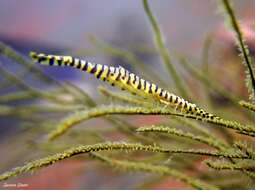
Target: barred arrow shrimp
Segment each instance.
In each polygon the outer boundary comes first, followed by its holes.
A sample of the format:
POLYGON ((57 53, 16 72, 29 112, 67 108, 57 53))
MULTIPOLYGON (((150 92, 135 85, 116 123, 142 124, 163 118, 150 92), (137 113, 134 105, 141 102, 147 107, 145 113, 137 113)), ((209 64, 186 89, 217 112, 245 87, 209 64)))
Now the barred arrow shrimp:
POLYGON ((34 61, 39 63, 43 65, 56 66, 66 66, 76 68, 89 73, 93 74, 96 78, 109 83, 114 86, 115 85, 120 88, 126 90, 130 91, 131 93, 139 95, 146 98, 152 98, 157 100, 166 105, 174 107, 182 112, 198 116, 203 118, 214 119, 220 119, 216 116, 207 112, 196 105, 187 101, 182 98, 175 95, 159 87, 155 84, 141 78, 135 74, 130 72, 124 68, 120 66, 116 67, 98 64, 96 64, 83 60, 69 56, 47 55, 42 53, 30 52, 30 56, 34 61))

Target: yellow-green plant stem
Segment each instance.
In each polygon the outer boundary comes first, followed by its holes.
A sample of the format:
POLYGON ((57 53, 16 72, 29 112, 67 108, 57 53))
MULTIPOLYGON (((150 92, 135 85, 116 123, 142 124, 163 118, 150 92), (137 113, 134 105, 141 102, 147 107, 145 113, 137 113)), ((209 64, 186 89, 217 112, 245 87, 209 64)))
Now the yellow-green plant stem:
POLYGON ((0 72, 4 77, 10 81, 12 81, 20 88, 25 91, 29 92, 35 96, 45 99, 46 99, 55 103, 59 103, 61 104, 65 103, 66 104, 70 103, 70 101, 63 100, 57 97, 55 93, 54 95, 52 94, 47 92, 43 92, 36 89, 30 86, 20 79, 13 74, 1 67, 0 68, 0 72))
POLYGON ((149 65, 147 65, 134 54, 132 52, 123 50, 108 43, 101 41, 97 39, 93 36, 91 36, 90 39, 91 43, 103 52, 115 57, 121 58, 121 59, 125 60, 133 66, 140 69, 146 76, 145 78, 148 77, 153 79, 163 86, 167 86, 167 83, 162 80, 149 65))
POLYGON ((90 107, 92 107, 96 106, 96 104, 94 100, 83 90, 77 86, 71 83, 65 82, 65 88, 73 94, 74 98, 79 100, 79 102, 90 107))
MULTIPOLYGON (((28 61, 21 55, 13 49, 4 43, 0 41, 0 55, 2 55, 18 63, 23 66, 27 70, 19 73, 17 73, 16 78, 21 78, 25 77, 28 73, 28 71, 30 76, 32 72, 32 76, 33 76, 49 84, 53 84, 57 86, 58 87, 62 88, 65 92, 69 92, 66 88, 66 86, 49 76, 47 75, 37 67, 31 62, 28 61)), ((6 82, 7 85, 10 82, 6 82)), ((10 83, 9 85, 11 85, 14 83, 10 83)))
POLYGON ((165 109, 161 107, 150 108, 138 107, 133 107, 113 105, 108 105, 110 106, 100 106, 93 108, 89 110, 81 111, 77 112, 70 116, 66 118, 58 125, 56 129, 49 134, 49 139, 52 140, 66 132, 67 130, 76 124, 80 123, 89 119, 107 115, 114 115, 118 114, 133 115, 137 114, 144 115, 170 115, 183 117, 195 119, 204 121, 210 123, 216 124, 220 126, 237 130, 240 133, 248 135, 255 135, 255 129, 253 126, 245 125, 242 124, 237 122, 220 119, 221 120, 213 119, 205 119, 191 115, 187 115, 180 113, 173 112, 168 109, 165 109))
POLYGON ((109 98, 110 97, 114 100, 118 100, 128 103, 142 106, 149 107, 153 107, 154 105, 148 101, 140 99, 137 98, 139 97, 131 96, 121 93, 113 92, 109 90, 104 87, 101 86, 98 88, 99 92, 100 92, 104 95, 109 98))
MULTIPOLYGON (((49 105, 48 106, 42 105, 34 105, 18 106, 14 107, 8 106, 0 105, 1 110, 0 111, 0 115, 9 115, 22 114, 23 112, 24 116, 28 113, 31 117, 31 114, 37 114, 51 112, 57 113, 66 112, 70 111, 75 110, 83 109, 85 107, 75 105, 71 106, 67 105, 53 105, 55 106, 49 105)), ((28 115, 27 117, 29 117, 28 115)))
POLYGON ((4 95, 0 96, 0 103, 5 103, 21 100, 34 99, 38 97, 34 96, 34 93, 30 91, 25 90, 23 91, 12 93, 11 93, 4 95))
POLYGON ((238 155, 228 155, 215 152, 211 152, 200 150, 181 150, 175 149, 172 150, 150 145, 144 145, 136 143, 114 142, 104 142, 106 143, 101 143, 90 145, 81 145, 66 150, 61 153, 53 154, 55 155, 49 156, 33 161, 29 162, 23 166, 15 168, 12 171, 6 172, 0 175, 0 181, 6 180, 10 178, 23 173, 30 172, 34 170, 54 164, 54 163, 74 156, 80 154, 96 152, 101 151, 111 151, 115 150, 124 151, 143 151, 147 152, 170 153, 180 153, 197 154, 213 156, 219 157, 220 156, 232 157, 236 158, 237 156, 239 159, 238 155))
POLYGON ((174 120, 180 124, 183 124, 181 125, 188 127, 186 128, 192 129, 196 131, 197 131, 203 135, 207 137, 213 138, 216 141, 218 141, 222 143, 222 144, 226 144, 223 141, 213 134, 206 128, 203 126, 199 125, 199 124, 194 122, 194 121, 184 118, 178 117, 174 118, 174 120))
POLYGON ((240 104, 238 103, 241 97, 238 97, 230 93, 219 85, 215 83, 213 79, 209 76, 211 75, 206 75, 197 69, 194 68, 191 64, 187 62, 185 58, 181 56, 179 56, 179 58, 180 62, 184 69, 185 69, 192 74, 191 75, 198 79, 198 80, 204 84, 206 84, 203 86, 209 90, 207 91, 214 91, 225 97, 231 102, 233 106, 237 107, 239 111, 243 113, 248 117, 254 120, 253 114, 252 116, 250 113, 251 112, 244 112, 241 110, 240 109, 240 104))
POLYGON ((0 54, 1 54, 20 64, 22 65, 30 71, 30 73, 33 73, 42 80, 48 83, 55 83, 59 84, 59 83, 50 77, 46 75, 39 69, 33 64, 29 62, 22 56, 13 49, 4 43, 0 41, 0 54))
POLYGON ((109 158, 95 153, 93 153, 92 156, 97 159, 105 163, 110 166, 120 170, 136 172, 143 171, 141 172, 153 173, 161 175, 169 176, 173 178, 181 181, 191 186, 196 189, 201 190, 218 190, 218 188, 212 185, 210 185, 204 182, 186 175, 174 169, 164 166, 143 163, 128 161, 122 161, 114 159, 109 158))
POLYGON ((141 127, 136 130, 138 132, 153 132, 166 133, 190 139, 206 144, 210 146, 218 149, 223 150, 226 148, 225 144, 219 143, 218 141, 214 141, 214 139, 213 138, 201 136, 195 135, 191 133, 187 132, 183 132, 182 130, 174 128, 161 125, 155 126, 157 125, 153 125, 151 126, 147 126, 141 127))
POLYGON ((158 147, 151 146, 147 146, 139 144, 120 142, 105 142, 107 143, 102 143, 91 145, 86 145, 84 146, 80 145, 76 147, 71 148, 61 153, 57 153, 57 154, 40 159, 30 162, 21 167, 14 168, 12 171, 6 172, 0 175, 0 181, 2 181, 19 174, 35 170, 55 163, 56 162, 69 158, 76 155, 85 153, 96 152, 106 150, 110 151, 115 150, 125 150, 134 151, 141 150, 139 151, 165 152, 165 150, 158 147))
POLYGON ((249 109, 250 110, 255 112, 255 104, 250 103, 245 101, 240 101, 239 104, 245 108, 249 109))
POLYGON ((190 63, 188 62, 187 61, 183 56, 179 55, 178 54, 179 61, 183 67, 185 69, 193 76, 198 79, 198 80, 204 84, 204 88, 205 87, 209 90, 213 90, 217 92, 223 96, 229 99, 234 104, 239 106, 237 102, 238 102, 239 98, 240 97, 236 97, 224 89, 219 85, 218 85, 214 82, 210 76, 206 75, 202 72, 200 71, 190 63))
MULTIPOLYGON (((202 64, 202 71, 204 75, 209 76, 210 74, 209 69, 210 71, 209 64, 209 53, 211 49, 212 41, 212 37, 211 35, 207 35, 204 41, 202 51, 202 56, 201 60, 202 64)), ((203 88, 204 90, 206 103, 210 108, 212 107, 212 103, 209 97, 210 96, 205 83, 201 83, 203 84, 203 88)))
POLYGON ((255 152, 251 147, 250 148, 246 142, 238 141, 236 142, 234 142, 234 147, 236 147, 247 156, 250 158, 248 159, 252 159, 255 160, 255 152))
POLYGON ((254 178, 255 176, 254 168, 254 164, 252 165, 247 165, 235 163, 229 163, 217 161, 208 160, 204 162, 208 165, 206 166, 208 166, 214 169, 219 170, 237 170, 249 172, 254 178))
POLYGON ((153 177, 149 177, 145 179, 139 183, 133 188, 131 189, 134 190, 138 190, 153 189, 154 186, 159 183, 167 177, 168 176, 151 176, 153 177))
POLYGON ((171 62, 170 56, 168 50, 165 45, 163 39, 163 35, 160 30, 159 26, 155 17, 150 9, 149 5, 147 0, 143 0, 143 4, 145 12, 148 18, 152 28, 154 35, 154 42, 158 49, 158 51, 162 59, 164 64, 166 67, 168 71, 170 76, 172 76, 172 78, 177 89, 180 94, 184 99, 188 99, 189 96, 188 95, 181 78, 178 74, 173 65, 171 62))
POLYGON ((250 93, 250 98, 253 100, 255 100, 255 73, 249 53, 248 47, 245 43, 245 41, 242 33, 237 20, 235 16, 235 14, 232 7, 231 6, 229 1, 227 0, 221 0, 227 16, 230 21, 230 24, 234 31, 236 35, 237 41, 238 46, 241 53, 241 56, 243 60, 244 64, 247 69, 246 78, 247 86, 250 93))

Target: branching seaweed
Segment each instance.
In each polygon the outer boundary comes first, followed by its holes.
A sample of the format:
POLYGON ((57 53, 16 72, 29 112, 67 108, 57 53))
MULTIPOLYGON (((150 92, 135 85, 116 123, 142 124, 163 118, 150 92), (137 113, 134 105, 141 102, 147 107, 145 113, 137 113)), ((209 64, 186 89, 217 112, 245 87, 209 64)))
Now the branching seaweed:
POLYGON ((224 148, 225 145, 219 142, 215 141, 212 139, 208 137, 198 136, 191 133, 186 133, 181 130, 175 129, 177 128, 172 128, 165 126, 152 126, 148 127, 141 127, 136 130, 138 132, 153 132, 166 133, 174 135, 181 137, 189 138, 190 139, 206 144, 215 148, 221 149, 219 148, 224 148))
POLYGON ((239 104, 245 108, 249 109, 250 110, 255 112, 255 104, 250 103, 245 101, 240 101, 239 104))
POLYGON ((156 146, 136 144, 121 142, 105 142, 107 143, 102 143, 91 145, 82 146, 82 145, 63 151, 65 152, 60 153, 40 159, 30 162, 21 167, 18 167, 9 172, 0 175, 0 181, 2 181, 22 173, 30 172, 34 170, 54 164, 54 163, 71 157, 80 154, 96 152, 101 151, 108 151, 117 150, 124 151, 122 150, 129 151, 145 151, 149 152, 172 153, 188 153, 202 155, 207 156, 211 156, 231 158, 245 158, 244 156, 236 154, 228 154, 198 150, 183 150, 173 149, 173 150, 161 148, 156 146))
POLYGON ((152 28, 153 30, 155 43, 159 53, 162 59, 164 64, 166 67, 168 71, 170 76, 172 76, 173 79, 177 89, 184 98, 188 98, 188 95, 186 91, 182 81, 176 70, 171 62, 170 56, 164 42, 163 36, 160 30, 160 28, 151 10, 150 9, 148 2, 148 0, 143 0, 143 4, 145 12, 146 13, 149 20, 152 28))
POLYGON ((96 107, 92 109, 83 111, 79 111, 63 120, 57 127, 49 136, 49 139, 53 140, 54 139, 64 133, 70 128, 76 124, 83 122, 89 119, 103 116, 108 115, 144 115, 169 115, 189 118, 199 120, 206 122, 212 123, 220 126, 237 130, 239 133, 248 135, 252 136, 255 135, 255 129, 253 126, 245 125, 242 124, 237 122, 225 120, 221 119, 222 120, 209 119, 205 119, 198 116, 191 115, 187 115, 179 113, 174 112, 168 109, 163 109, 160 107, 151 108, 139 107, 118 106, 116 105, 110 105, 108 106, 104 106, 96 107))
POLYGON ((2 181, 14 176, 18 175, 18 174, 27 172, 32 171, 36 169, 50 165, 54 163, 76 155, 85 153, 96 152, 106 150, 110 151, 111 150, 130 150, 128 151, 135 150, 139 150, 157 152, 165 152, 165 150, 158 147, 149 146, 145 146, 138 144, 118 143, 119 142, 113 143, 109 142, 107 143, 102 143, 93 145, 79 146, 72 148, 69 149, 61 153, 60 153, 40 159, 30 162, 25 165, 24 166, 15 168, 13 171, 7 172, 1 175, 0 176, 0 181, 2 181))
MULTIPOLYGON (((148 0, 141 0, 145 12, 151 26, 157 51, 153 50, 153 54, 158 53, 163 63, 174 82, 176 89, 169 87, 169 81, 164 81, 152 66, 147 65, 133 53, 125 49, 100 40, 96 37, 89 38, 95 47, 94 56, 99 51, 105 55, 120 58, 131 64, 134 72, 129 71, 120 66, 111 66, 106 63, 100 64, 69 56, 62 56, 32 52, 30 55, 33 60, 44 65, 66 66, 80 69, 127 92, 114 91, 106 87, 98 87, 102 99, 92 97, 85 91, 74 84, 67 82, 60 82, 48 76, 24 57, 6 44, 0 42, 0 56, 6 57, 1 61, 0 68, 1 80, 0 87, 0 119, 11 120, 18 120, 17 125, 21 132, 17 137, 8 136, 7 150, 2 150, 4 155, 11 150, 16 149, 23 141, 22 148, 28 148, 22 154, 6 165, 5 161, 1 161, 3 169, 11 167, 15 168, 0 175, 0 181, 8 180, 15 176, 34 171, 73 157, 80 154, 79 159, 88 160, 85 154, 91 155, 90 159, 102 162, 113 168, 127 172, 137 172, 157 174, 139 182, 138 189, 147 189, 162 182, 162 179, 170 178, 181 181, 184 185, 202 190, 231 189, 252 189, 255 178, 255 133, 254 116, 255 106, 253 102, 242 101, 246 99, 228 91, 222 84, 215 83, 215 76, 210 74, 208 56, 213 45, 210 38, 206 39, 202 52, 203 68, 193 67, 192 60, 179 55, 178 58, 182 66, 189 72, 190 76, 202 83, 204 92, 208 98, 206 103, 193 97, 193 85, 192 92, 187 90, 182 76, 177 72, 172 61, 173 55, 169 53, 162 33, 156 18, 149 7, 148 0), (209 99, 209 95, 212 91, 228 100, 228 109, 219 108, 209 99), (34 153, 27 159, 30 149, 47 156, 27 162, 22 166, 16 168, 15 160, 21 162, 37 157, 34 153), (6 58, 22 68, 18 73, 14 73, 9 67, 2 63, 6 58), (42 89, 35 85, 28 82, 26 76, 29 73, 37 83, 47 84, 50 88, 42 89), (197 104, 186 101, 192 97, 197 104), (93 123, 88 120, 101 118, 93 123), (134 73, 143 76, 149 80, 143 79, 134 73), (175 89, 178 95, 172 94, 175 89), (199 167, 203 164, 209 167, 199 167), (247 178, 252 183, 246 183, 247 178), (48 138, 44 139, 46 133, 48 138)), ((254 70, 249 53, 232 7, 228 0, 221 0, 227 17, 236 35, 237 43, 246 67, 246 80, 248 84, 250 97, 254 99, 255 82, 254 77, 254 70)))
POLYGON ((207 166, 208 166, 214 169, 219 170, 236 170, 249 172, 253 177, 255 177, 254 166, 254 165, 235 164, 231 163, 226 163, 218 161, 217 162, 208 160, 206 162, 207 166))
POLYGON ((205 183, 201 181, 185 175, 184 174, 177 171, 168 167, 154 165, 150 164, 140 163, 128 161, 121 161, 113 159, 107 158, 109 157, 102 156, 98 154, 93 154, 93 158, 94 157, 107 164, 118 169, 126 171, 140 171, 158 174, 163 175, 168 175, 179 180, 184 182, 193 187, 196 189, 205 190, 214 190, 218 189, 218 188, 211 185, 205 183))
POLYGON ((255 96, 255 74, 254 67, 252 64, 251 59, 249 55, 249 52, 248 47, 245 43, 245 41, 239 25, 233 10, 229 1, 227 0, 222 0, 222 2, 224 9, 226 13, 226 18, 229 22, 234 31, 236 35, 236 38, 237 44, 241 53, 241 56, 243 60, 244 64, 246 68, 246 84, 250 94, 250 99, 254 100, 255 96))

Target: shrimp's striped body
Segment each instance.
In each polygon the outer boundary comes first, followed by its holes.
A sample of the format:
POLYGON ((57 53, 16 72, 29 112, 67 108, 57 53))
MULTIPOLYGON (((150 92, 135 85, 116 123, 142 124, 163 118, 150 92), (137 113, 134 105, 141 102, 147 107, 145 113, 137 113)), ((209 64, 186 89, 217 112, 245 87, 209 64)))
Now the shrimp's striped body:
POLYGON ((132 73, 120 66, 118 67, 107 66, 107 65, 96 64, 83 60, 69 56, 46 55, 41 53, 30 52, 30 56, 34 61, 44 65, 57 66, 66 66, 73 67, 92 74, 97 78, 108 82, 112 85, 115 85, 122 89, 125 89, 129 91, 134 94, 137 94, 143 97, 148 98, 152 98, 165 104, 174 107, 182 112, 199 116, 203 118, 207 118, 214 119, 218 117, 211 114, 198 107, 194 104, 190 103, 182 98, 175 95, 159 87, 155 84, 143 79, 132 73))

